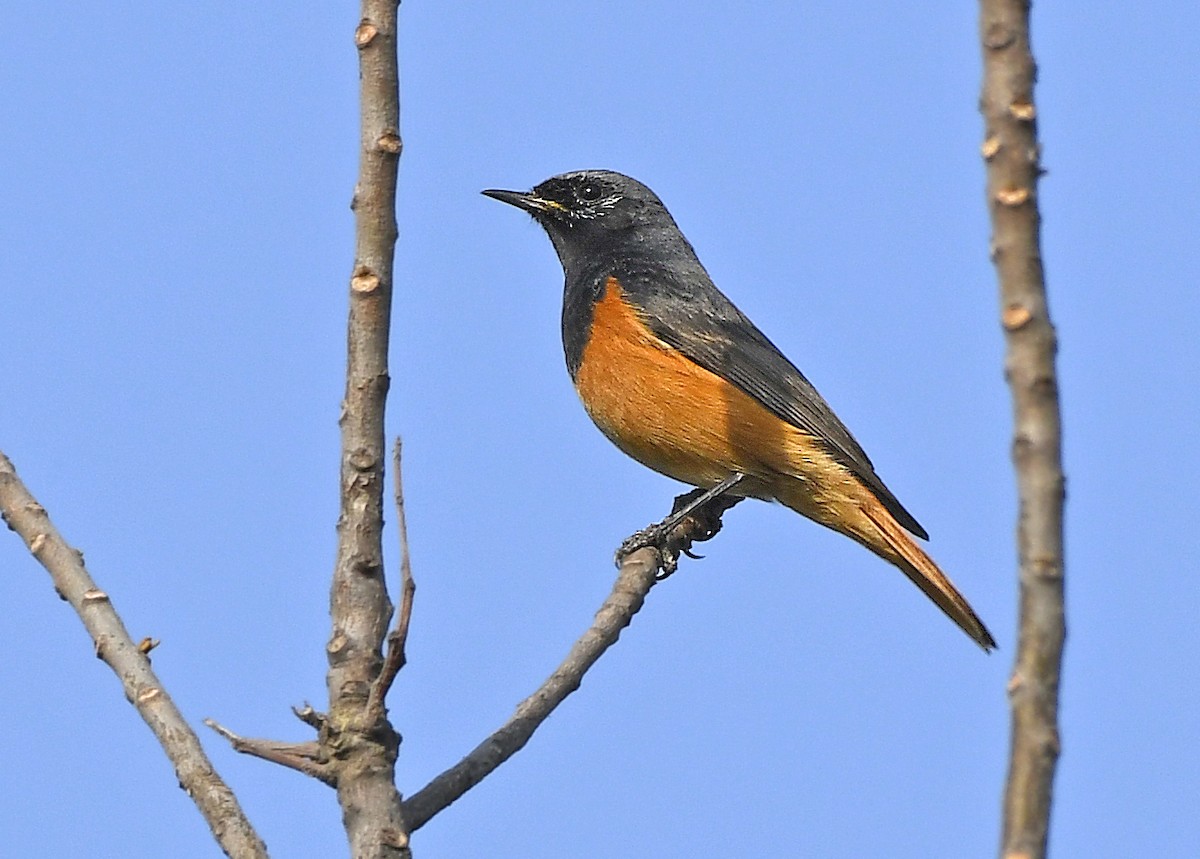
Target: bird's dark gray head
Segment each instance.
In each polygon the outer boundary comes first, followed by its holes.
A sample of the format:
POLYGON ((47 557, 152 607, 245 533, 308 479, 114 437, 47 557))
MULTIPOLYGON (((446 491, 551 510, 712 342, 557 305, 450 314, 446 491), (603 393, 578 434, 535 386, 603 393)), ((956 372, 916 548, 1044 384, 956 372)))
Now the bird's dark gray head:
POLYGON ((544 181, 528 192, 485 190, 483 194, 526 211, 540 223, 549 235, 565 269, 570 271, 583 261, 606 257, 635 255, 642 251, 653 253, 670 252, 680 243, 691 253, 672 217, 654 192, 636 179, 616 172, 604 170, 582 170, 558 175, 544 181))

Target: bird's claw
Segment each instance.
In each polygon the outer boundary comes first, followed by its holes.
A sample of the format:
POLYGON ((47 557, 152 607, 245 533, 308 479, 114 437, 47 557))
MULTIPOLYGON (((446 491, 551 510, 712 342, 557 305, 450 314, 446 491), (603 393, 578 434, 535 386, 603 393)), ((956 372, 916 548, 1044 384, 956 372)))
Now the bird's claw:
POLYGON ((728 496, 727 492, 745 477, 737 472, 710 489, 696 489, 675 498, 672 514, 662 521, 646 527, 627 538, 616 551, 615 560, 618 567, 632 553, 644 548, 653 548, 659 555, 659 571, 656 580, 666 579, 677 570, 680 554, 697 560, 704 557, 691 551, 692 544, 712 539, 722 527, 721 515, 741 500, 741 496, 728 496))
POLYGON ((636 532, 623 541, 615 554, 615 562, 618 567, 631 554, 643 548, 652 548, 660 555, 662 572, 658 578, 665 578, 677 569, 677 553, 673 553, 669 546, 669 530, 660 522, 648 526, 636 532))

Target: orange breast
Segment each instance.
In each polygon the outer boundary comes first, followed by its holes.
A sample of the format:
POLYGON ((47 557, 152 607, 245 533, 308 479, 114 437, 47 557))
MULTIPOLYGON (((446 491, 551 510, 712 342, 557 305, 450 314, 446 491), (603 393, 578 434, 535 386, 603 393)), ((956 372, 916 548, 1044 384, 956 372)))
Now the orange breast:
MULTIPOLYGON (((619 283, 610 277, 603 296, 595 305, 590 334, 575 381, 579 396, 596 425, 624 452, 651 468, 694 486, 712 486, 735 471, 766 478, 793 470, 789 460, 801 433, 783 422, 748 395, 697 364, 655 336, 625 300, 619 283)), ((773 496, 763 485, 751 485, 751 494, 773 496)))
POLYGON ((864 517, 861 506, 873 500, 869 492, 849 470, 837 462, 815 438, 775 416, 758 401, 657 338, 625 300, 619 283, 610 277, 603 297, 596 303, 590 334, 575 381, 577 391, 592 420, 621 450, 652 469, 694 486, 711 487, 735 471, 749 476, 735 492, 781 502, 801 514, 874 547, 877 531, 864 517))

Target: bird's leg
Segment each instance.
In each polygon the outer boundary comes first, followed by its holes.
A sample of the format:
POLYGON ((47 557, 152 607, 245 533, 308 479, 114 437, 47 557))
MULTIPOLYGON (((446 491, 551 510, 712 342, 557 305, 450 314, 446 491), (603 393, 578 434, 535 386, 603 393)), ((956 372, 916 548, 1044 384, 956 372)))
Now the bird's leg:
POLYGON ((745 478, 745 473, 735 472, 708 490, 696 490, 677 497, 673 513, 656 526, 668 532, 673 529, 693 512, 710 501, 723 495, 739 483, 745 478))
POLYGON ((735 472, 716 485, 706 490, 697 489, 676 498, 672 514, 662 521, 635 533, 625 540, 616 552, 618 566, 626 556, 639 549, 649 547, 657 549, 661 559, 661 579, 676 571, 680 552, 697 558, 689 551, 692 543, 711 539, 721 528, 721 514, 742 500, 742 496, 732 496, 725 494, 745 478, 745 473, 735 472))

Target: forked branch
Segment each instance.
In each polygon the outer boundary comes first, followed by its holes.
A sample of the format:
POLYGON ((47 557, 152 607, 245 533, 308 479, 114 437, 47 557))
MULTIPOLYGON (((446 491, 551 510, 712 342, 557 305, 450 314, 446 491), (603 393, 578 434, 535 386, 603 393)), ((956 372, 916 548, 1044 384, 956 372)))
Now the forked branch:
POLYGON ((380 704, 370 703, 384 664, 382 650, 392 611, 386 585, 382 550, 385 446, 384 415, 389 382, 388 362, 394 250, 397 234, 395 210, 398 161, 401 151, 397 41, 397 0, 362 0, 362 16, 354 35, 360 67, 360 126, 359 171, 352 202, 355 219, 355 250, 349 285, 346 384, 341 417, 340 510, 337 525, 337 550, 331 589, 332 632, 327 646, 329 708, 320 730, 321 758, 333 768, 343 821, 354 859, 407 859, 409 834, 393 775, 400 740, 380 704))

